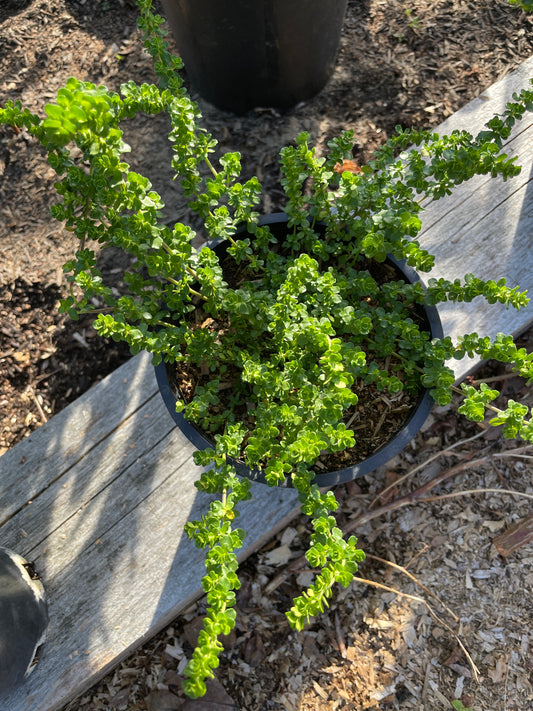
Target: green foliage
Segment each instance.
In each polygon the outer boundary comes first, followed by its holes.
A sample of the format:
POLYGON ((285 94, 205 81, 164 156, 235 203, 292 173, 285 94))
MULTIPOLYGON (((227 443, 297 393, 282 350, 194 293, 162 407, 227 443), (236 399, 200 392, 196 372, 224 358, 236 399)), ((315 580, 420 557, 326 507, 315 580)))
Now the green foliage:
MULTIPOLYGON (((326 606, 336 583, 348 586, 364 555, 353 536, 345 541, 333 515, 337 504, 332 492, 321 492, 313 481, 313 468, 322 452, 342 451, 352 446, 357 436, 342 420, 346 412, 358 404, 357 387, 372 386, 392 396, 403 388, 416 392, 426 386, 441 405, 452 398, 454 376, 446 361, 467 356, 497 359, 533 383, 533 356, 518 348, 510 336, 499 334, 494 340, 472 333, 453 343, 450 338, 432 339, 415 313, 419 305, 480 299, 518 309, 528 304, 527 296, 504 281, 482 280, 470 274, 453 282, 429 278, 427 289, 398 279, 379 284, 371 268, 391 255, 427 272, 435 259, 419 245, 421 196, 438 199, 472 176, 484 174, 510 179, 520 170, 500 149, 516 121, 533 108, 533 91, 525 89, 475 137, 463 131, 443 137, 431 132, 399 129, 360 173, 338 172, 338 165, 351 156, 354 135, 347 131, 330 142, 327 156, 318 156, 307 133, 281 151, 282 182, 287 198, 288 230, 283 244, 257 219, 262 187, 256 177, 243 181, 239 154, 218 155, 216 142, 201 126, 200 110, 188 97, 179 74, 182 62, 171 55, 150 0, 138 0, 139 22, 158 77, 157 85, 125 83, 118 94, 72 77, 45 108, 44 119, 9 101, 0 111, 0 122, 25 130, 40 140, 57 175, 58 200, 51 213, 79 238, 79 250, 64 266, 73 289, 60 308, 74 318, 97 309, 95 328, 101 335, 128 343, 133 353, 148 350, 155 361, 184 363, 204 375, 191 400, 176 407, 215 438, 214 449, 194 454, 196 462, 207 469, 196 484, 199 490, 215 496, 205 517, 187 524, 186 533, 197 546, 206 549, 206 572, 202 582, 208 604, 205 625, 186 671, 186 692, 193 697, 202 695, 223 648, 217 638, 235 626, 235 592, 239 587, 236 555, 245 533, 234 526, 240 502, 250 497, 248 480, 239 480, 231 460, 242 459, 249 468, 262 468, 271 487, 289 481, 298 490, 303 511, 312 518, 313 533, 306 559, 317 572, 314 583, 296 599, 286 617, 297 631, 326 606), (192 249, 195 232, 185 224, 165 225, 161 219, 162 201, 147 178, 129 169, 120 123, 142 111, 149 116, 164 112, 169 116, 172 165, 191 206, 202 220, 205 236, 226 239, 237 277, 230 285, 217 253, 212 248, 192 249), (97 248, 114 245, 129 255, 133 265, 124 277, 129 293, 117 297, 97 268, 97 248), (231 396, 222 397, 223 382, 232 382, 231 396)), ((503 411, 493 406, 498 393, 484 384, 477 388, 467 384, 460 412, 478 422, 491 410, 491 424, 503 426, 504 435, 533 441, 533 428, 526 406, 510 401, 503 411)))
POLYGON ((509 4, 519 6, 526 12, 533 12, 533 0, 508 0, 509 4))
POLYGON ((302 503, 302 511, 313 518, 312 524, 315 532, 311 535, 311 545, 305 556, 312 567, 321 569, 314 582, 301 595, 293 601, 293 607, 287 613, 288 621, 295 630, 302 630, 310 618, 322 612, 332 594, 332 589, 335 583, 341 583, 345 588, 349 585, 358 569, 358 563, 365 558, 364 552, 356 548, 357 540, 353 535, 347 541, 343 538, 342 531, 337 527, 335 518, 329 512, 337 509, 337 502, 332 492, 322 493, 316 485, 309 486, 307 477, 303 476, 296 482, 302 503))
POLYGON ((199 490, 222 495, 222 500, 212 501, 208 512, 201 520, 188 522, 185 528, 187 534, 198 547, 208 549, 205 566, 206 573, 202 580, 202 586, 207 598, 208 607, 203 629, 199 636, 197 646, 185 671, 186 680, 183 688, 190 697, 195 698, 206 694, 205 679, 214 677, 212 670, 218 666, 218 657, 223 648, 218 638, 229 633, 235 625, 235 590, 239 589, 240 583, 236 573, 238 566, 235 550, 241 547, 245 534, 244 530, 232 528, 232 522, 239 515, 235 507, 237 503, 250 497, 250 481, 236 478, 232 467, 225 463, 226 455, 237 454, 244 432, 238 428, 234 428, 228 434, 218 439, 217 454, 208 451, 207 457, 198 456, 197 461, 205 464, 208 459, 217 464, 218 469, 205 471, 197 484, 199 490))
POLYGON ((457 711, 472 711, 474 710, 470 707, 465 707, 463 704, 461 700, 457 699, 451 702, 452 707, 457 711))

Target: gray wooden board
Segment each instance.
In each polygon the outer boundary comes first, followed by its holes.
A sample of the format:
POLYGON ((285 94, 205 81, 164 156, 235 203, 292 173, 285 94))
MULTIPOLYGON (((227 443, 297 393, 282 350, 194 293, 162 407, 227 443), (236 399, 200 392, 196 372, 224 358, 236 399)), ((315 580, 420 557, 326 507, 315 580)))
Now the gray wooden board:
MULTIPOLYGON (((192 460, 193 447, 175 427, 159 396, 149 356, 143 354, 132 359, 0 459, 0 542, 33 560, 43 577, 50 605, 50 629, 40 662, 23 687, 0 701, 2 711, 56 710, 86 689, 146 639, 154 635, 200 595, 204 555, 184 535, 184 522, 200 517, 206 510, 210 497, 198 494, 193 484, 200 472, 192 460)), ((253 484, 253 498, 242 505, 238 524, 248 532, 240 559, 244 559, 298 512, 296 492, 288 490, 267 491, 265 486, 253 484)))
MULTIPOLYGON (((0 544, 11 547, 32 560, 43 575, 50 602, 50 632, 40 662, 24 686, 11 695, 0 699, 0 711, 55 711, 89 687, 130 652, 161 629, 201 594, 200 581, 203 570, 203 552, 195 549, 183 532, 185 522, 203 515, 209 500, 192 486, 199 473, 192 460, 193 446, 176 430, 160 399, 148 355, 136 356, 0 458, 0 544)), ((420 243, 436 255, 437 265, 429 276, 462 277, 468 270, 488 279, 506 276, 509 282, 531 290, 533 277, 530 239, 533 232, 532 168, 533 162, 533 125, 529 119, 520 124, 505 146, 508 154, 517 155, 524 171, 509 183, 482 177, 462 185, 453 195, 425 206, 420 243)), ((245 503, 239 524, 249 533, 240 556, 242 560, 289 521, 298 511, 295 491, 273 490, 254 483, 252 500, 245 503)), ((517 314, 502 307, 488 307, 479 299, 470 304, 446 305, 442 310, 445 331, 451 335, 474 331, 494 335, 498 330, 517 333, 528 325, 533 315, 531 306, 517 314)), ((438 130, 446 132, 463 127, 475 135, 533 75, 532 58, 447 120, 438 130)), ((454 366, 458 379, 472 366, 462 361, 454 366)))
MULTIPOLYGON (((510 156, 517 156, 517 164, 522 167, 521 174, 507 181, 489 176, 479 176, 457 187, 451 195, 428 204, 423 202, 422 229, 419 237, 421 245, 437 257, 435 267, 427 276, 452 280, 470 272, 483 279, 498 279, 505 277, 509 286, 517 286, 533 295, 533 116, 527 113, 517 124, 502 150, 510 156)), ((499 332, 518 334, 533 322, 533 302, 518 312, 501 305, 489 305, 480 297, 469 303, 445 304, 439 307, 445 333, 455 338, 459 335, 475 332, 493 337, 499 332)), ((437 131, 442 134, 447 134, 456 129, 467 130, 474 136, 484 128, 484 124, 497 113, 501 113, 514 93, 527 86, 533 75, 533 58, 529 58, 515 71, 496 83, 441 124, 437 131)), ((475 366, 475 361, 466 359, 450 363, 458 380, 462 378, 475 366)))

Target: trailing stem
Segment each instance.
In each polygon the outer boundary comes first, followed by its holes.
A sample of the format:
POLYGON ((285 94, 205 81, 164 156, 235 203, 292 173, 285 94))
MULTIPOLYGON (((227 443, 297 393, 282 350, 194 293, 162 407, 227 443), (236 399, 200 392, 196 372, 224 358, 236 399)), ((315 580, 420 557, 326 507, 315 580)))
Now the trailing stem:
POLYGON ((183 686, 187 695, 193 698, 203 696, 206 690, 205 679, 214 677, 213 671, 219 664, 219 655, 223 648, 219 637, 230 633, 235 625, 235 591, 241 587, 237 575, 238 563, 235 551, 241 547, 245 534, 244 530, 232 528, 233 521, 239 514, 236 508, 237 503, 250 497, 248 480, 241 481, 236 476, 233 468, 225 463, 225 454, 218 457, 210 452, 206 458, 198 454, 197 460, 212 464, 214 460, 223 460, 218 471, 212 470, 205 471, 196 485, 199 490, 213 494, 219 494, 221 498, 211 502, 208 512, 199 520, 186 523, 185 531, 197 547, 207 549, 205 568, 206 572, 202 580, 202 586, 207 598, 207 608, 202 631, 199 635, 197 645, 184 673, 187 678, 183 686))
POLYGON ((333 587, 337 582, 347 588, 358 569, 358 565, 365 557, 364 552, 356 547, 357 539, 353 535, 346 541, 331 512, 337 509, 338 504, 332 491, 321 493, 316 485, 307 486, 302 483, 306 480, 301 476, 294 482, 299 491, 302 504, 302 512, 311 517, 314 532, 311 536, 311 544, 305 556, 311 567, 319 570, 314 582, 298 597, 294 599, 292 608, 285 614, 292 628, 301 631, 311 618, 322 612, 332 594, 333 587))

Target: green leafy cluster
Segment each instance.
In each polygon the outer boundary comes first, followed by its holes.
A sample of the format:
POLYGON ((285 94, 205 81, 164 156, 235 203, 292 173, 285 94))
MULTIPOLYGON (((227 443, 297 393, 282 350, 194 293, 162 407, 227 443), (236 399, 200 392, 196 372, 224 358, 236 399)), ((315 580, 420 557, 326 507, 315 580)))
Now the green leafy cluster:
POLYGON ((364 552, 356 547, 357 539, 353 535, 346 541, 330 512, 336 509, 338 505, 332 490, 322 494, 316 485, 300 484, 300 498, 302 502, 302 511, 311 517, 314 532, 311 536, 311 544, 306 554, 306 558, 312 567, 320 570, 313 584, 306 589, 303 594, 294 600, 292 609, 286 613, 292 627, 297 630, 302 630, 310 618, 322 612, 332 594, 334 584, 339 583, 346 587, 351 583, 361 561, 365 558, 364 552))
POLYGON ((187 534, 198 547, 208 549, 205 566, 206 573, 202 580, 202 586, 206 595, 208 607, 203 630, 199 633, 198 642, 191 659, 185 670, 186 680, 184 687, 187 694, 194 698, 204 695, 206 690, 205 679, 214 677, 212 670, 219 665, 218 657, 223 648, 219 637, 230 633, 235 625, 235 592, 241 586, 237 575, 238 563, 235 552, 241 547, 245 534, 243 529, 233 529, 233 521, 239 514, 236 508, 238 502, 250 498, 250 481, 236 478, 233 468, 227 464, 226 457, 236 454, 243 435, 239 428, 233 428, 228 434, 220 437, 216 455, 211 452, 195 452, 195 459, 198 464, 206 466, 214 463, 217 469, 206 469, 197 483, 198 490, 212 494, 219 494, 223 498, 212 501, 208 512, 201 520, 188 522, 185 528, 187 534))
MULTIPOLYGON (((313 529, 307 560, 317 571, 315 581, 296 601, 286 617, 297 630, 326 606, 336 583, 348 586, 364 555, 353 536, 345 541, 335 519, 336 497, 316 487, 314 468, 320 455, 350 449, 357 437, 344 418, 357 407, 360 388, 370 387, 391 396, 404 389, 417 393, 426 387, 441 405, 452 400, 454 376, 446 362, 467 356, 497 359, 533 383, 533 356, 518 348, 511 337, 499 334, 494 340, 472 333, 458 340, 432 338, 419 314, 421 306, 480 299, 518 309, 527 304, 527 296, 504 281, 481 280, 468 273, 462 280, 429 279, 427 288, 390 276, 383 282, 374 271, 391 255, 424 272, 432 269, 434 258, 418 244, 422 195, 436 200, 479 173, 510 178, 520 170, 500 149, 516 121, 533 108, 533 91, 524 89, 475 137, 462 130, 443 137, 429 131, 398 131, 359 173, 337 170, 354 148, 351 131, 331 140, 327 156, 318 156, 307 133, 280 152, 288 222, 283 235, 259 223, 260 185, 256 177, 242 181, 239 154, 217 155, 217 141, 201 127, 199 109, 188 97, 179 74, 182 63, 171 54, 150 0, 138 0, 140 23, 158 78, 158 85, 127 83, 117 93, 71 77, 41 117, 9 101, 0 111, 0 122, 25 129, 47 149, 49 162, 57 174, 58 201, 51 213, 79 238, 79 249, 64 267, 72 288, 60 307, 73 318, 96 311, 95 329, 103 336, 129 343, 132 353, 148 350, 155 360, 189 367, 202 376, 192 398, 176 406, 213 437, 214 448, 194 455, 205 471, 197 483, 198 489, 216 497, 205 516, 187 524, 186 531, 194 544, 207 550, 204 585, 208 606, 204 628, 187 669, 186 692, 191 696, 202 696, 222 647, 217 638, 235 625, 235 591, 239 588, 237 554, 245 532, 233 526, 240 502, 250 497, 249 481, 237 478, 233 460, 240 459, 251 469, 262 469, 270 486, 290 483, 298 490, 303 511, 311 517, 313 529), (224 239, 232 262, 231 281, 219 253, 210 246, 193 250, 194 230, 179 222, 170 227, 161 220, 163 202, 147 178, 129 168, 121 123, 139 113, 169 115, 173 167, 192 208, 203 222, 203 237, 224 239), (113 245, 128 254, 132 265, 123 276, 128 292, 117 296, 98 269, 97 250, 113 245)), ((460 412, 477 422, 492 410, 491 424, 502 425, 505 435, 533 441, 533 429, 527 407, 511 401, 503 411, 494 407, 497 391, 466 385, 460 412)))
POLYGON ((457 699, 451 702, 452 708, 456 710, 457 711, 472 711, 474 710, 470 707, 465 707, 461 700, 457 699))
POLYGON ((533 0, 508 0, 509 4, 512 5, 519 6, 526 12, 533 12, 533 0))

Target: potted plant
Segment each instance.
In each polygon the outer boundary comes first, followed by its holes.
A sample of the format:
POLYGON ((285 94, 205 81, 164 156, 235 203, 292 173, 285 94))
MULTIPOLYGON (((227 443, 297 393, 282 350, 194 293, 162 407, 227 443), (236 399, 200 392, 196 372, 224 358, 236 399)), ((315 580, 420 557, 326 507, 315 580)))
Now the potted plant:
POLYGON ((240 114, 257 107, 289 108, 312 97, 323 88, 333 71, 348 0, 231 0, 163 0, 162 4, 192 85, 203 98, 220 108, 240 114))
MULTIPOLYGON (((317 156, 306 133, 280 152, 286 200, 285 217, 259 218, 260 186, 256 177, 241 183, 239 155, 230 152, 213 159, 217 143, 201 126, 199 109, 189 98, 175 69, 181 65, 169 52, 149 0, 138 0, 146 47, 152 55, 160 86, 126 83, 119 94, 71 78, 41 117, 9 102, 0 112, 0 121, 28 131, 41 141, 59 178, 56 187, 60 200, 51 210, 81 240, 78 252, 65 266, 73 290, 61 307, 73 317, 97 310, 95 327, 100 334, 128 342, 133 353, 145 349, 152 353, 155 366, 165 363, 179 393, 176 406, 213 446, 195 452, 195 461, 206 468, 196 485, 199 490, 218 495, 202 520, 187 523, 187 533, 196 545, 207 549, 204 589, 209 603, 203 631, 187 668, 185 688, 190 697, 202 695, 222 648, 218 636, 230 632, 235 622, 235 591, 239 586, 236 554, 245 534, 235 526, 239 502, 250 497, 250 481, 259 471, 269 486, 292 484, 299 492, 303 511, 312 518, 314 531, 306 558, 317 573, 314 583, 297 598, 286 617, 296 630, 324 608, 336 582, 348 585, 364 555, 353 536, 344 540, 333 515, 337 504, 333 492, 317 485, 319 472, 351 468, 354 477, 369 451, 357 449, 393 419, 400 430, 426 389, 439 404, 448 403, 456 389, 447 360, 472 355, 500 360, 528 379, 533 379, 533 356, 516 347, 511 336, 485 337, 467 333, 455 343, 431 329, 430 308, 446 300, 467 301, 477 297, 519 308, 528 302, 526 295, 500 281, 483 281, 468 273, 463 281, 428 280, 427 287, 397 271, 392 257, 423 273, 431 270, 434 258, 417 244, 422 196, 437 199, 475 174, 515 176, 520 169, 500 151, 501 142, 525 111, 533 109, 533 91, 524 90, 475 137, 460 131, 444 137, 425 131, 398 131, 360 171, 349 170, 353 138, 348 131, 330 142, 328 157, 317 156), (160 221, 161 199, 144 176, 129 170, 119 122, 141 111, 152 115, 165 110, 170 118, 174 169, 209 239, 219 241, 197 251, 192 247, 193 229, 179 222, 170 228, 160 221), (97 249, 113 245, 127 252, 135 263, 123 276, 129 291, 119 296, 105 284, 97 266, 97 249), (380 409, 379 423, 368 429, 369 411, 380 409)), ((460 412, 472 420, 483 420, 487 409, 497 410, 491 424, 502 424, 505 435, 533 441, 533 427, 526 408, 511 401, 503 412, 491 405, 498 393, 486 385, 463 386, 460 412)))

